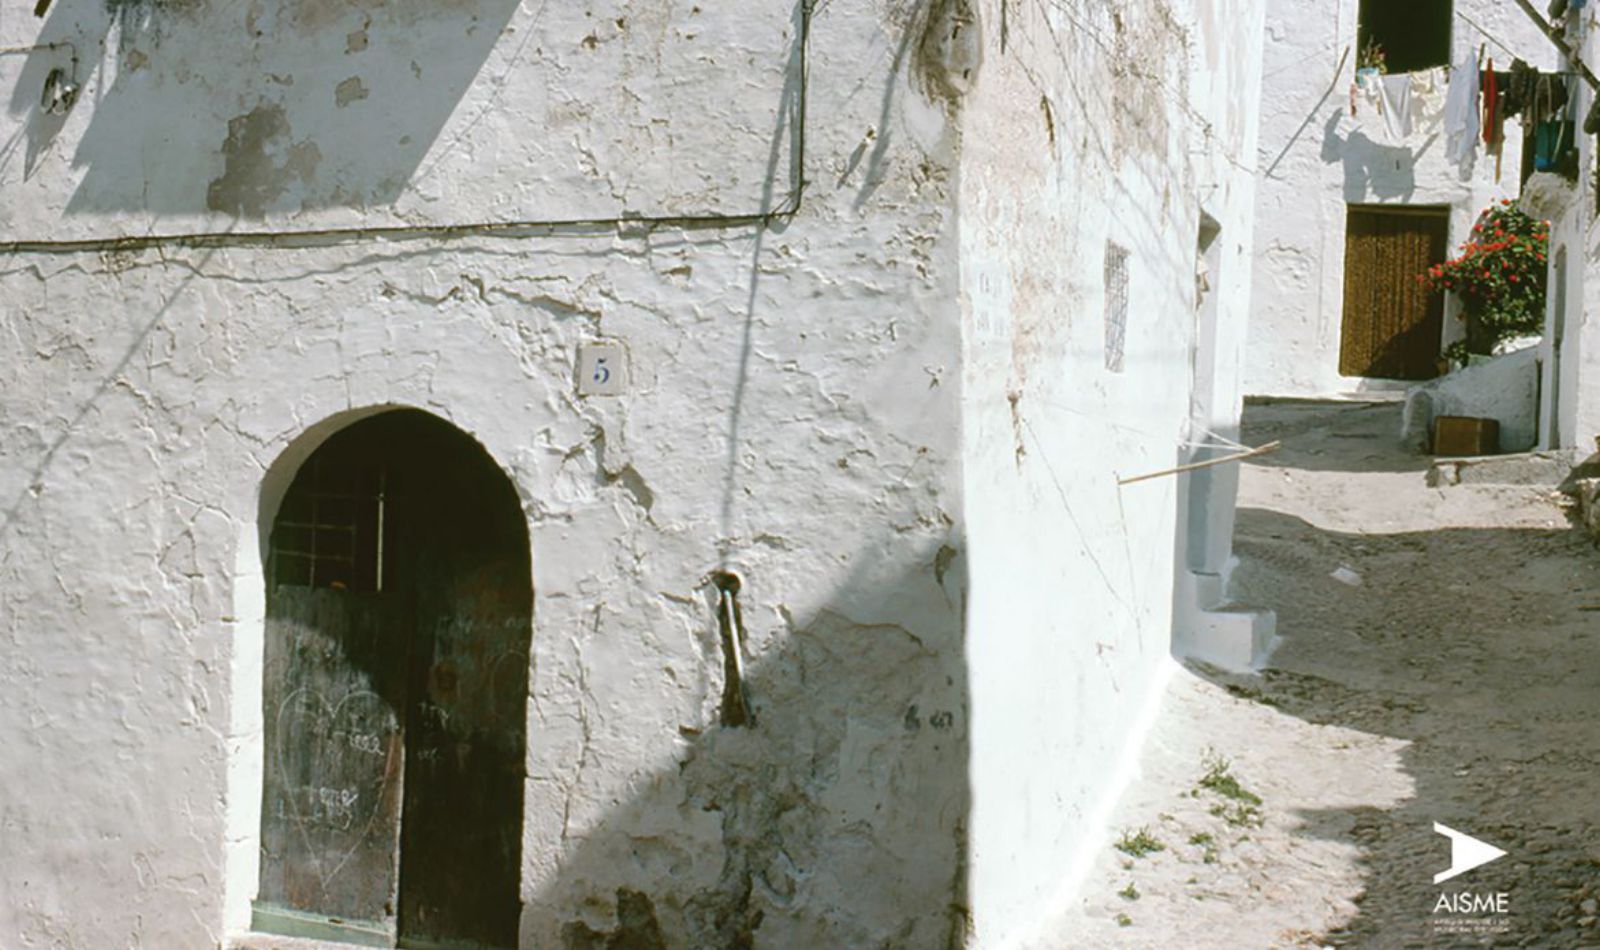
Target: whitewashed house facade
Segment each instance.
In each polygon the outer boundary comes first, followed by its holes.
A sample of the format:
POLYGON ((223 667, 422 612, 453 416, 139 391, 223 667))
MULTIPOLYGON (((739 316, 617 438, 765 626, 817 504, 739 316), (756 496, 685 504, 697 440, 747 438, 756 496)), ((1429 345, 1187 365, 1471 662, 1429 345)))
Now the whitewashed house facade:
POLYGON ((1264 629, 1208 616, 1225 598, 1233 487, 1228 476, 1119 482, 1196 458, 1192 444, 1236 432, 1250 285, 1262 9, 1256 0, 1025 5, 990 2, 594 4, 60 0, 0 14, 0 367, 0 946, 269 947, 278 933, 373 944, 468 941, 488 946, 1005 946, 1042 930, 1076 885, 1177 651, 1249 663, 1264 629))

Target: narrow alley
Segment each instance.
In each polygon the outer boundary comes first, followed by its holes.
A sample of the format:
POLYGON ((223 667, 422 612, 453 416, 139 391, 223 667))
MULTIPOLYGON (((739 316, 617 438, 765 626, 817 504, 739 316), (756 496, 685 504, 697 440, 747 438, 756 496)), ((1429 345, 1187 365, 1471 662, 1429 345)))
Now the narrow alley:
POLYGON ((1429 484, 1429 460, 1398 445, 1400 404, 1278 401, 1248 405, 1243 423, 1250 444, 1282 439, 1283 450, 1251 461, 1242 476, 1238 538, 1240 596, 1276 607, 1281 642, 1259 676, 1234 676, 1196 665, 1178 670, 1132 786, 1122 799, 1074 917, 1052 932, 1050 946, 1188 947, 1471 946, 1600 947, 1600 887, 1596 886, 1600 735, 1591 727, 1600 696, 1600 553, 1570 522, 1552 485, 1429 484), (1435 821, 1475 836, 1508 854, 1441 888, 1432 877, 1451 865, 1450 840, 1432 830, 1435 821), (1507 895, 1506 914, 1454 914, 1436 903, 1458 891, 1507 895))

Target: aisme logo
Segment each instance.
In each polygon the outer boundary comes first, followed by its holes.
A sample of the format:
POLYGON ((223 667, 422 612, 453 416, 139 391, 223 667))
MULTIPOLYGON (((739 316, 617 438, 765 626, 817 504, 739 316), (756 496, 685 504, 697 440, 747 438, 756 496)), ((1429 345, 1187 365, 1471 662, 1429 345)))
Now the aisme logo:
POLYGON ((1510 913, 1510 898, 1508 893, 1484 894, 1474 894, 1470 892, 1462 892, 1458 894, 1444 893, 1440 895, 1433 909, 1433 913, 1478 914, 1504 915, 1510 913))
POLYGON ((1436 833, 1445 835, 1451 839, 1451 863, 1448 869, 1434 875, 1433 882, 1438 884, 1504 856, 1507 852, 1435 821, 1433 828, 1436 833))

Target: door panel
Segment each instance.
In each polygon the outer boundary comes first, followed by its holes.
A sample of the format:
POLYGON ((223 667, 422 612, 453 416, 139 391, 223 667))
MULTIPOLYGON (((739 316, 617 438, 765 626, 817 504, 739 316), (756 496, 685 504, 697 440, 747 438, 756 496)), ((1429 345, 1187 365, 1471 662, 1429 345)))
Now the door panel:
POLYGON ((1443 294, 1430 292, 1417 278, 1431 266, 1443 261, 1447 250, 1448 212, 1442 209, 1380 209, 1349 207, 1347 221, 1344 304, 1339 369, 1344 376, 1416 380, 1437 376, 1444 312, 1443 294))
POLYGON ((497 530, 484 492, 471 490, 470 470, 411 468, 394 505, 396 524, 405 526, 399 545, 405 552, 404 571, 415 594, 418 637, 409 677, 413 702, 409 723, 400 891, 400 929, 403 937, 452 944, 514 948, 518 929, 522 807, 525 776, 525 718, 531 619, 526 546, 515 533, 497 530), (448 508, 437 502, 445 497, 459 500, 448 508))
POLYGON ((259 903, 266 907, 390 934, 395 931, 398 851, 404 764, 405 648, 410 639, 401 615, 379 595, 280 584, 272 593, 266 642, 264 730, 265 770, 259 903))
POLYGON ((403 847, 406 856, 400 890, 401 929, 405 935, 502 947, 516 946, 519 911, 518 888, 524 777, 523 714, 526 686, 526 615, 474 616, 470 609, 439 619, 420 645, 422 658, 413 681, 421 697, 409 735, 403 847))

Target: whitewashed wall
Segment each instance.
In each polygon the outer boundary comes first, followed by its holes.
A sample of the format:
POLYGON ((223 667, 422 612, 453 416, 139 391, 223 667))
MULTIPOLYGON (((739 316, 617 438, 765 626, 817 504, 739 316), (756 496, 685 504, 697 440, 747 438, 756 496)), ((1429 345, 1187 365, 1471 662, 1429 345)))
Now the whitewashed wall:
MULTIPOLYGON (((1338 363, 1343 304, 1346 208, 1349 203, 1450 206, 1449 240, 1452 253, 1464 240, 1479 212, 1494 200, 1518 194, 1522 129, 1517 119, 1506 123, 1506 145, 1497 182, 1494 161, 1479 145, 1476 163, 1461 167, 1445 159, 1445 136, 1419 131, 1403 143, 1390 143, 1382 133, 1383 121, 1364 101, 1353 119, 1350 114, 1350 88, 1355 76, 1357 1, 1268 0, 1261 94, 1255 283, 1245 385, 1248 393, 1270 395, 1322 395, 1395 387, 1399 384, 1340 376, 1338 363)), ((1507 69, 1514 54, 1542 69, 1556 68, 1550 43, 1515 4, 1486 0, 1458 0, 1452 24, 1452 63, 1486 44, 1497 69, 1507 69)), ((1446 319, 1446 340, 1460 334, 1453 319, 1446 319)))
MULTIPOLYGON (((1595 225, 1596 200, 1594 171, 1597 158, 1594 136, 1579 135, 1580 173, 1578 183, 1566 194, 1564 207, 1554 211, 1550 248, 1552 292, 1547 299, 1546 333, 1540 347, 1542 374, 1540 390, 1540 446, 1544 448, 1578 447, 1586 452, 1596 449, 1595 436, 1600 434, 1600 316, 1600 235, 1595 225), (1557 300, 1554 291, 1556 255, 1564 247, 1567 255, 1565 328, 1557 361, 1555 324, 1557 300), (1558 423, 1554 441, 1549 423, 1553 417, 1558 423)), ((1562 23, 1572 47, 1580 50, 1584 61, 1593 70, 1600 67, 1600 20, 1594 5, 1574 12, 1562 23)), ((1587 85, 1580 87, 1577 112, 1580 123, 1596 97, 1587 85)))
MULTIPOLYGON (((1075 2, 1043 7, 986 5, 984 72, 962 107, 961 264, 966 339, 964 445, 971 583, 968 653, 972 682, 972 904, 978 942, 1002 947, 1027 937, 1071 894, 1103 839, 1107 808, 1124 782, 1171 662, 1176 507, 1180 481, 1172 477, 1119 488, 1118 478, 1171 467, 1189 430, 1197 239, 1202 205, 1222 216, 1231 272, 1223 278, 1223 351, 1237 351, 1237 323, 1244 317, 1251 206, 1246 155, 1252 126, 1220 85, 1253 80, 1260 7, 1252 2, 1106 4, 1075 2), (1106 369, 1104 259, 1108 240, 1131 251, 1125 369, 1106 369)), ((1236 356, 1221 360, 1217 423, 1237 422, 1236 356)))
MULTIPOLYGON (((806 153, 812 185, 800 215, 769 228, 603 229, 335 243, 314 233, 270 246, 0 252, 0 854, 0 947, 211 947, 248 925, 260 793, 261 505, 317 440, 364 409, 401 404, 434 412, 478 438, 517 484, 533 540, 535 620, 524 853, 524 945, 555 946, 564 927, 614 934, 618 889, 643 892, 671 946, 724 945, 745 931, 771 946, 941 945, 961 932, 967 768, 956 243, 952 226, 954 137, 941 106, 910 77, 928 20, 915 4, 830 3, 815 18, 806 153), (757 730, 718 729, 723 664, 706 575, 725 563, 741 573, 757 730), (604 336, 627 344, 634 379, 626 396, 579 398, 573 390, 576 345, 604 336)), ((57 1, 41 29, 77 42, 85 98, 60 124, 33 111, 51 51, 5 60, 0 240, 38 242, 203 230, 289 230, 687 212, 746 214, 777 208, 788 194, 799 73, 795 8, 720 4, 329 4, 125 3, 57 1)), ((29 43, 42 26, 15 5, 0 12, 4 44, 29 43)))

